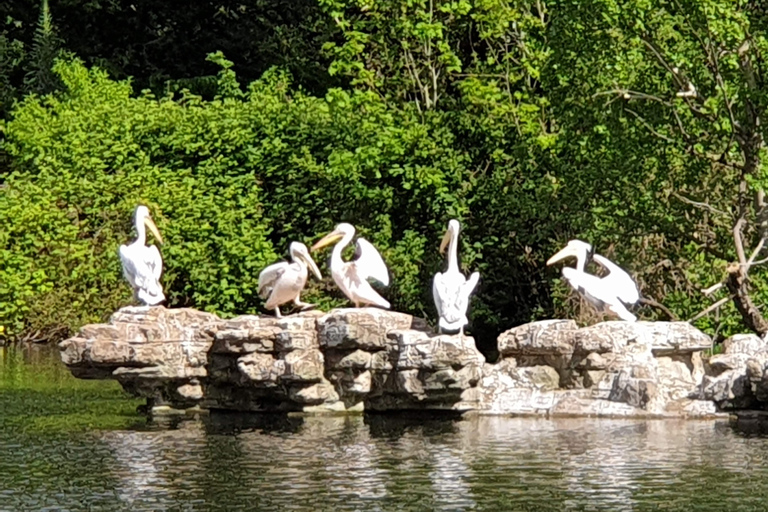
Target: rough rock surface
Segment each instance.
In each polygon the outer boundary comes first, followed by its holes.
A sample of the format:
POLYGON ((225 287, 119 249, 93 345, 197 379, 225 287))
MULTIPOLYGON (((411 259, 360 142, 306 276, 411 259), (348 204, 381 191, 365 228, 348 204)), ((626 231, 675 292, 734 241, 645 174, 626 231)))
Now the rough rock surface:
POLYGON ((77 335, 60 343, 61 357, 76 377, 116 379, 131 393, 148 398, 154 406, 170 405, 178 408, 196 406, 247 411, 322 411, 413 409, 474 409, 478 394, 465 393, 478 385, 485 360, 470 337, 433 335, 425 321, 405 314, 372 308, 335 310, 327 314, 313 310, 282 318, 246 315, 227 320, 190 309, 166 309, 162 307, 128 307, 115 313, 108 324, 86 325, 77 335))
POLYGON ((513 328, 499 336, 498 345, 502 360, 496 365, 485 365, 480 389, 483 394, 480 405, 485 411, 495 413, 538 414, 574 416, 691 416, 700 417, 718 414, 714 401, 702 399, 700 389, 705 373, 702 352, 712 347, 710 338, 687 323, 679 322, 604 322, 580 329, 573 321, 547 320, 513 328))
POLYGON ((745 409, 765 409, 768 404, 768 347, 763 339, 753 334, 739 334, 728 338, 723 345, 723 353, 710 357, 705 366, 706 374, 701 385, 700 394, 702 398, 714 401, 720 409, 730 411, 745 409))
POLYGON ((225 320, 196 310, 132 307, 115 312, 108 324, 85 325, 76 336, 60 343, 61 357, 76 377, 117 379, 128 392, 148 398, 152 405, 184 408, 192 406, 247 411, 342 411, 424 409, 470 410, 485 414, 523 414, 567 416, 706 417, 741 408, 761 408, 768 399, 768 349, 758 336, 742 335, 726 340, 724 353, 706 358, 711 342, 708 336, 684 322, 605 322, 580 329, 572 320, 548 320, 515 327, 498 336, 499 363, 487 364, 471 337, 433 334, 424 320, 400 313, 371 308, 303 312, 283 318, 247 315, 225 320))

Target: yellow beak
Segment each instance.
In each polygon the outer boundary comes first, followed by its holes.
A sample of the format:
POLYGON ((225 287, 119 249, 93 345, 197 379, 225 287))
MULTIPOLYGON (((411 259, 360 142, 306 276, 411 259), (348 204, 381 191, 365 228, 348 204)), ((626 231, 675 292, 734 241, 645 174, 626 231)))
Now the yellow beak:
POLYGON ((151 217, 147 217, 143 220, 146 226, 151 232, 157 241, 161 244, 163 244, 163 240, 161 235, 160 235, 159 231, 151 217))
POLYGON ((450 230, 447 230, 444 235, 441 242, 439 250, 440 254, 444 254, 447 247, 451 239, 452 234, 450 230))
POLYGON ((322 276, 318 268, 312 258, 308 255, 301 254, 300 257, 305 261, 312 273, 316 276, 318 280, 322 280, 322 276))
POLYGON ((558 252, 549 259, 546 263, 548 266, 569 257, 578 257, 578 255, 574 249, 570 247, 565 247, 558 252))
POLYGON ((313 245, 310 250, 312 252, 321 248, 329 245, 337 241, 343 237, 343 235, 335 230, 324 237, 313 245))

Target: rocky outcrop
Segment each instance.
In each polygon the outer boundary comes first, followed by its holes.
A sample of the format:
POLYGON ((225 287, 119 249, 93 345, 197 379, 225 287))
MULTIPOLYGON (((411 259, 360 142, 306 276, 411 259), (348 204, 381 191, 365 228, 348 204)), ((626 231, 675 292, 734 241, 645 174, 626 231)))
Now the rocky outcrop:
POLYGON ((706 373, 701 386, 701 394, 703 398, 714 401, 720 409, 730 411, 759 409, 763 410, 768 407, 768 347, 763 339, 753 334, 740 334, 728 338, 723 344, 723 352, 708 359, 705 366, 706 373))
POLYGON ((443 409, 494 414, 523 414, 565 416, 705 417, 768 402, 768 351, 759 337, 742 335, 727 340, 723 354, 706 357, 711 347, 710 338, 685 322, 605 322, 580 329, 572 320, 551 320, 521 325, 498 336, 499 363, 487 364, 470 336, 435 335, 424 321, 405 314, 372 308, 304 312, 283 318, 268 316, 242 316, 227 320, 196 310, 134 307, 115 312, 109 323, 84 326, 78 335, 60 344, 62 359, 77 377, 115 379, 134 395, 146 397, 154 405, 257 411, 381 411, 411 409, 443 409))
POLYGON ((486 369, 481 386, 484 396, 482 404, 486 411, 496 413, 537 414, 577 416, 708 416, 718 413, 714 403, 700 396, 701 382, 705 375, 702 353, 711 347, 710 338, 685 322, 604 322, 581 329, 571 320, 549 320, 516 327, 500 335, 498 345, 502 360, 498 365, 486 369))
POLYGON ((242 316, 227 320, 189 309, 130 307, 113 314, 109 324, 85 325, 77 335, 60 344, 62 360, 78 378, 116 378, 130 393, 148 398, 154 406, 199 407, 248 411, 329 411, 415 409, 473 409, 479 395, 471 392, 478 384, 485 361, 470 337, 433 335, 425 321, 405 314, 372 308, 335 310, 327 314, 313 310, 282 318, 267 316, 242 316))

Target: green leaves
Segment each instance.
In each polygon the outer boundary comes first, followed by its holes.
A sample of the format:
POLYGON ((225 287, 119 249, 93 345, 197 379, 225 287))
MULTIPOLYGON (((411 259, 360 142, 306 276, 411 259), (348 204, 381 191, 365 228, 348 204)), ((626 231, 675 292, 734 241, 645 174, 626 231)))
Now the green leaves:
MULTIPOLYGON (((136 204, 148 204, 167 243, 160 247, 165 263, 163 281, 170 306, 193 306, 222 314, 257 313, 262 305, 256 294, 259 271, 285 254, 291 240, 311 243, 340 221, 352 222, 382 250, 399 282, 387 295, 398 308, 421 311, 428 307, 422 284, 430 280, 432 267, 407 258, 424 253, 429 241, 437 239, 448 211, 461 211, 455 205, 461 198, 448 191, 460 189, 462 159, 452 148, 452 134, 438 122, 423 124, 406 113, 391 112, 377 97, 364 92, 331 91, 325 99, 289 91, 290 77, 275 69, 242 93, 228 61, 221 54, 210 56, 224 68, 219 75, 219 97, 210 102, 184 94, 180 99, 133 96, 128 83, 111 81, 98 69, 87 70, 79 61, 58 63, 56 69, 68 91, 50 97, 29 97, 15 109, 5 128, 4 150, 12 157, 12 175, 0 193, 0 218, 7 227, 0 235, 3 265, 0 269, 0 323, 11 337, 36 330, 65 333, 83 323, 100 320, 130 300, 130 289, 122 280, 117 247, 134 239, 130 216, 136 204)), ((312 282, 308 297, 321 297, 320 284, 312 282)), ((344 304, 325 297, 321 304, 344 304)), ((429 260, 436 263, 436 249, 429 260)))

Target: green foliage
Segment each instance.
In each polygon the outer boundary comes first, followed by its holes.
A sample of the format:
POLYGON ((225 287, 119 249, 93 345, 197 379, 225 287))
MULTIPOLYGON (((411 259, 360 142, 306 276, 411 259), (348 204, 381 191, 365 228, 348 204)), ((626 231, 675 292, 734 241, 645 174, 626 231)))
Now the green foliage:
POLYGON ((39 20, 35 32, 32 46, 28 57, 29 61, 27 73, 24 80, 25 90, 43 94, 56 90, 60 85, 57 77, 52 69, 54 61, 58 56, 61 43, 60 39, 56 35, 47 0, 42 0, 39 20))
POLYGON ((278 257, 292 240, 312 241, 341 221, 354 222, 392 261, 396 285, 390 295, 397 307, 425 310, 423 283, 430 279, 429 268, 409 259, 438 240, 443 226, 430 221, 461 209, 454 194, 464 171, 462 158, 451 150, 451 134, 438 123, 431 125, 393 116, 374 95, 333 90, 323 100, 292 91, 285 73, 269 73, 242 94, 223 56, 212 56, 224 65, 219 77, 220 97, 210 102, 187 93, 177 101, 148 94, 132 98, 130 83, 110 81, 103 71, 86 69, 80 62, 61 62, 55 66, 67 92, 42 98, 29 97, 17 107, 4 127, 6 149, 14 166, 0 197, 0 215, 7 228, 0 236, 4 264, 0 292, 2 318, 9 335, 77 326, 84 322, 97 320, 129 301, 130 290, 122 280, 116 248, 132 238, 131 213, 137 203, 148 203, 167 242, 161 249, 167 267, 163 280, 171 306, 190 305, 225 314, 259 311, 256 283, 259 271, 278 257))
MULTIPOLYGON (((173 5, 140 3, 158 33, 136 29, 136 17, 120 5, 71 1, 51 6, 66 45, 117 76, 136 75, 135 82, 109 80, 104 72, 75 63, 60 63, 56 70, 67 91, 24 99, 3 129, 9 176, 0 192, 0 220, 10 227, 0 235, 0 321, 12 335, 46 333, 102 317, 129 298, 114 250, 131 237, 130 214, 137 202, 148 202, 167 239, 165 284, 172 305, 193 305, 226 314, 258 311, 255 277, 296 239, 310 244, 340 221, 351 222, 381 250, 394 275, 387 295, 396 309, 433 317, 430 280, 443 263, 436 249, 449 218, 462 220, 461 257, 464 271, 480 270, 482 283, 472 305, 472 332, 489 348, 500 331, 531 319, 563 315, 593 320, 545 260, 570 238, 583 239, 633 273, 645 296, 666 304, 680 319, 689 319, 728 292, 724 288, 707 298, 700 291, 725 278, 727 265, 739 258, 732 233, 738 220, 748 257, 766 232, 768 210, 752 197, 766 189, 764 138, 766 22, 765 13, 748 2, 587 0, 395 0, 262 1, 233 9, 196 5, 181 13, 173 5), (135 93, 137 84, 166 94, 135 93)), ((32 41, 9 29, 0 48, 0 96, 16 85, 32 41)), ((711 334, 725 335, 745 328, 731 304, 696 322, 711 334)), ((306 297, 326 308, 347 303, 329 280, 311 281, 306 297)), ((751 293, 758 304, 768 300, 767 272, 755 266, 750 272, 751 293)), ((659 310, 642 308, 641 318, 664 318, 659 310)), ((47 17, 40 18, 37 42, 45 41, 47 17)))

